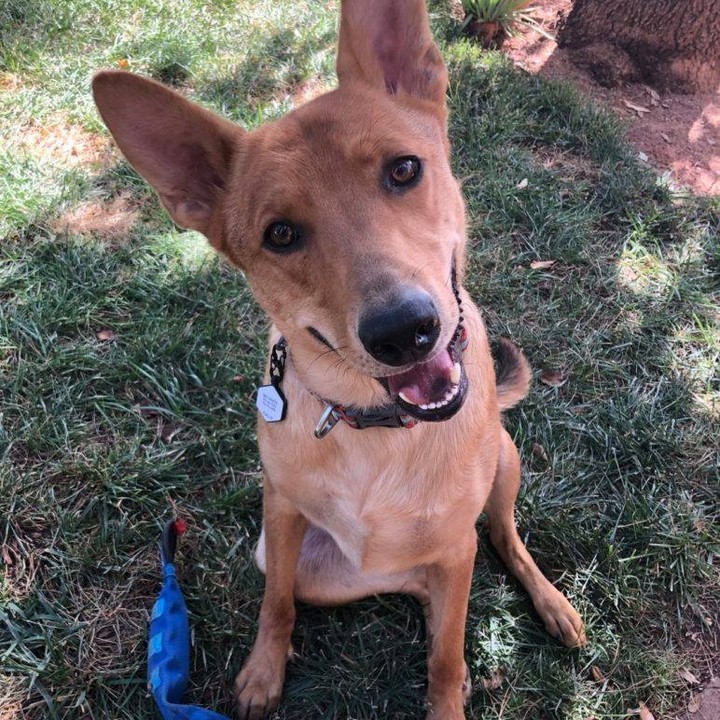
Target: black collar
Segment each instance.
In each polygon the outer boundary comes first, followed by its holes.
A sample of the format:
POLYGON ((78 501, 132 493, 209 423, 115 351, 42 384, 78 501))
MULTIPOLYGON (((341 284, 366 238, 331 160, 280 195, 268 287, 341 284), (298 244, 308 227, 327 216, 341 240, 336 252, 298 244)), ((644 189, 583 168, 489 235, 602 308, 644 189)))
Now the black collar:
MULTIPOLYGON (((411 428, 419 421, 404 412, 394 403, 363 409, 332 402, 312 393, 325 407, 317 424, 314 433, 318 439, 325 437, 341 419, 353 429, 364 429, 372 427, 411 428)), ((281 422, 286 414, 287 401, 281 389, 281 385, 284 375, 288 352, 287 341, 282 337, 272 347, 270 359, 270 385, 261 386, 258 391, 256 406, 267 422, 281 422)))
MULTIPOLYGON (((310 391, 325 406, 314 431, 315 437, 322 440, 335 426, 341 420, 354 429, 364 429, 374 427, 399 428, 412 428, 421 421, 404 412, 394 402, 365 409, 332 402, 310 391)), ((258 408, 267 422, 281 422, 285 416, 287 402, 280 388, 284 375, 288 352, 287 341, 282 337, 272 347, 270 362, 270 384, 259 388, 257 402, 258 408), (268 412, 268 402, 273 403, 273 412, 268 412)), ((464 350, 467 345, 467 333, 464 325, 459 325, 457 331, 460 349, 464 350)))

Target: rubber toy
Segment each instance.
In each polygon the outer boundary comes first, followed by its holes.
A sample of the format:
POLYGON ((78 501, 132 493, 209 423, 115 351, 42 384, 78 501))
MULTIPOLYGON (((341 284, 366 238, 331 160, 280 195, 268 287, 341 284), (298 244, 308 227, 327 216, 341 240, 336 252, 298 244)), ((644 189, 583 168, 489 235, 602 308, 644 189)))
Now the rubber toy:
POLYGON ((173 563, 178 536, 186 531, 186 523, 180 519, 168 522, 164 529, 160 551, 164 581, 162 589, 154 605, 150 621, 148 655, 148 684, 164 720, 230 720, 227 716, 200 707, 182 704, 182 699, 188 685, 190 665, 190 635, 187 608, 176 575, 176 571, 173 563))

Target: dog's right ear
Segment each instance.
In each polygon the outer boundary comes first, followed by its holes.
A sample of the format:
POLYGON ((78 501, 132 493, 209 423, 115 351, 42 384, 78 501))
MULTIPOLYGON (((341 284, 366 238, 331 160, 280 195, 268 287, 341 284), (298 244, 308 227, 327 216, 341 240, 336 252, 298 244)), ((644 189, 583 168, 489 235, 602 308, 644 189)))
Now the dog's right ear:
POLYGON ((223 232, 220 212, 234 154, 242 142, 244 130, 204 109, 157 82, 123 71, 102 71, 93 78, 94 98, 103 119, 124 155, 133 166, 157 191, 176 224, 202 232, 218 250, 223 248, 223 232))

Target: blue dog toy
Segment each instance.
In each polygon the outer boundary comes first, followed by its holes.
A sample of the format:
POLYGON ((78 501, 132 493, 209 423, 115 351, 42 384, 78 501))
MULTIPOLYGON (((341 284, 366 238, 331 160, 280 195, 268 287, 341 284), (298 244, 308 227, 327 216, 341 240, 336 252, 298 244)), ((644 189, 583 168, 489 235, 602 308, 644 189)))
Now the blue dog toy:
POLYGON ((152 611, 149 634, 148 659, 148 676, 149 686, 164 720, 230 720, 225 716, 208 709, 182 704, 182 698, 187 688, 190 668, 190 637, 187 608, 176 577, 176 571, 173 563, 178 535, 186 531, 185 522, 180 519, 168 522, 164 529, 161 544, 161 558, 164 581, 162 589, 152 611))

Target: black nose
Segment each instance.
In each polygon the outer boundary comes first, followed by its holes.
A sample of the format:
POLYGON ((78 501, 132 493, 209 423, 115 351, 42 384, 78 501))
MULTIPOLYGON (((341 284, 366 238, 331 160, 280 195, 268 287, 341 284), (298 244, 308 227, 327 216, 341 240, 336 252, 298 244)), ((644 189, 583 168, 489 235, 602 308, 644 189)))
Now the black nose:
POLYGON ((365 349, 377 360, 390 366, 399 366, 423 360, 433 349, 440 333, 440 319, 431 297, 423 291, 415 289, 405 289, 391 298, 383 308, 365 311, 359 322, 358 335, 365 349))

